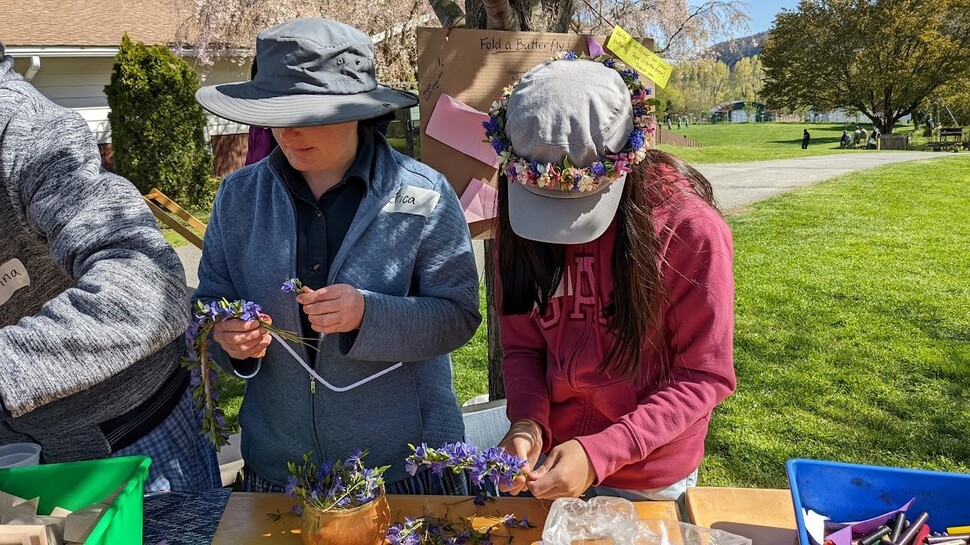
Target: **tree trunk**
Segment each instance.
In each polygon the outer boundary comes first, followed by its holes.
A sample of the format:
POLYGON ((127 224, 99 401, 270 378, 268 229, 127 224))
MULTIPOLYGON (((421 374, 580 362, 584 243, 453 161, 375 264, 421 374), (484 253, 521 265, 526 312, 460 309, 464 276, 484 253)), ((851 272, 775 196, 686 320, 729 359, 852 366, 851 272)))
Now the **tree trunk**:
POLYGON ((484 276, 486 288, 486 319, 488 350, 488 391, 490 400, 502 399, 506 397, 502 365, 504 357, 501 341, 501 334, 498 319, 498 313, 494 293, 496 277, 493 256, 493 240, 485 240, 484 245, 484 276))
POLYGON ((428 0, 441 24, 444 27, 449 27, 455 25, 461 20, 464 15, 460 7, 452 0, 428 0))
POLYGON ((503 30, 516 30, 542 32, 568 32, 571 20, 576 8, 575 0, 465 0, 467 28, 473 28, 503 30))
MULTIPOLYGON (((546 32, 567 32, 575 9, 574 0, 465 0, 465 20, 468 28, 546 32)), ((484 242, 485 253, 484 257, 486 305, 486 319, 488 351, 489 400, 505 399, 505 390, 502 369, 503 354, 497 308, 495 302, 495 266, 493 258, 493 245, 491 239, 484 242)))

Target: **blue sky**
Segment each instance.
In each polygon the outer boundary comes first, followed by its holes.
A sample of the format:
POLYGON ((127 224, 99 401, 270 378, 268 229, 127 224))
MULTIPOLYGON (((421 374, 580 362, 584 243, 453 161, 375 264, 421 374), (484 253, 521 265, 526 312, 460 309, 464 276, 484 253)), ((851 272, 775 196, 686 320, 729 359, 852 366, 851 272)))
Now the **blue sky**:
POLYGON ((772 25, 775 15, 780 12, 783 8, 793 9, 798 5, 798 0, 746 0, 750 7, 749 12, 751 19, 749 23, 752 34, 768 30, 772 25))

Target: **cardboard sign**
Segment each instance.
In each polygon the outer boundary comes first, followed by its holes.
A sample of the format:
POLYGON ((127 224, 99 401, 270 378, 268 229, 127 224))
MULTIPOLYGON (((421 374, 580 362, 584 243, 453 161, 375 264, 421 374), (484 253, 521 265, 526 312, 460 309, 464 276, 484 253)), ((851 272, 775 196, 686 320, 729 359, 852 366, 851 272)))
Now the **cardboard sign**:
MULTIPOLYGON (((421 147, 421 160, 446 176, 457 195, 463 195, 472 178, 496 187, 497 172, 495 168, 425 134, 425 129, 442 92, 473 109, 487 113, 493 101, 501 95, 502 89, 518 80, 526 71, 566 51, 589 53, 587 36, 574 34, 516 32, 464 29, 418 28, 417 32, 419 99, 420 117, 422 122, 421 147)), ((492 220, 482 220, 469 225, 473 238, 489 238, 492 220)), ((594 36, 595 40, 601 44, 605 42, 605 36, 594 36)), ((653 45, 652 41, 644 39, 643 44, 650 49, 653 45)))
POLYGON ((651 80, 663 89, 666 85, 672 72, 672 66, 636 40, 618 25, 614 29, 605 47, 630 67, 636 70, 643 76, 651 80))

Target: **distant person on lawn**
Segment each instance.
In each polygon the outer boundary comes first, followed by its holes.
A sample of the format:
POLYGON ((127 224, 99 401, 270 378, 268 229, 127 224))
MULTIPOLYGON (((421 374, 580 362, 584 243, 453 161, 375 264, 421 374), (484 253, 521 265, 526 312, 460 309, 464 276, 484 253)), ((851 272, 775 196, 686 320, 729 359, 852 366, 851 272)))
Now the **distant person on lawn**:
POLYGON ((804 128, 802 138, 801 147, 803 150, 808 148, 809 143, 810 139, 810 134, 808 130, 804 128))
POLYGON ((44 463, 62 462, 137 454, 152 457, 145 492, 205 490, 222 485, 214 447, 199 433, 201 423, 193 408, 188 372, 178 364, 186 349, 182 334, 188 324, 184 270, 176 254, 163 237, 141 195, 129 181, 103 170, 95 139, 79 114, 50 102, 13 70, 14 58, 3 55, 4 45, 0 43, 0 318, 0 444, 31 442, 41 444, 44 463))

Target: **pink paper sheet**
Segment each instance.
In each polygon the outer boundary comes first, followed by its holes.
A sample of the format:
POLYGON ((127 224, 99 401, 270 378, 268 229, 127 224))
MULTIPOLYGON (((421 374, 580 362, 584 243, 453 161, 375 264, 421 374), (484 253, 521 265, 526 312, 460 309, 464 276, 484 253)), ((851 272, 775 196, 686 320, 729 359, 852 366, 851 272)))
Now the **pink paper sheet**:
POLYGON ((497 214, 497 190, 493 187, 476 178, 473 178, 462 194, 460 200, 467 223, 473 223, 494 218, 497 214))
POLYGON ((903 506, 895 510, 864 521, 851 523, 845 527, 825 537, 825 541, 831 541, 836 545, 851 545, 853 533, 858 534, 867 534, 894 518, 898 512, 906 512, 915 500, 915 497, 903 506))
POLYGON ((488 115, 473 108, 442 92, 439 97, 426 128, 427 135, 455 149, 488 165, 497 166, 497 156, 490 143, 484 141, 485 137, 485 131, 482 122, 490 120, 488 115))

